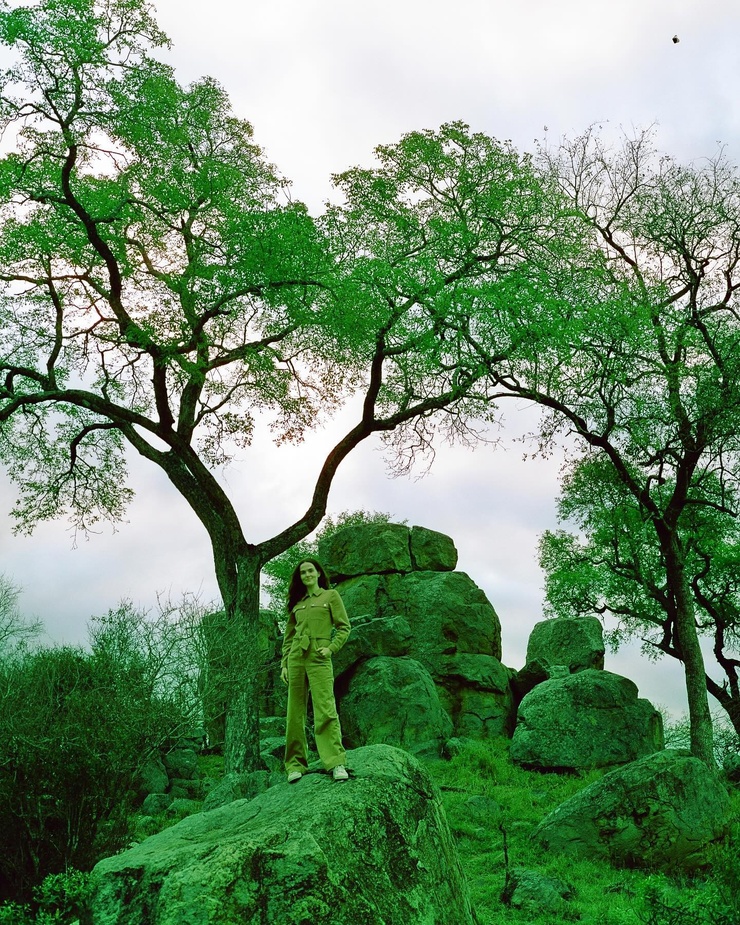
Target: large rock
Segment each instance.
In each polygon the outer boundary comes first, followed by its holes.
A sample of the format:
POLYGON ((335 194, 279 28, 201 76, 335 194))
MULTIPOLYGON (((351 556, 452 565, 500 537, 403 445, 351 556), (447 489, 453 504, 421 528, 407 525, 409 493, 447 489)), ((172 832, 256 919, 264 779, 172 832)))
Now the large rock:
POLYGON ((528 663, 536 663, 546 666, 565 666, 572 673, 588 669, 603 669, 605 651, 602 624, 597 617, 582 616, 574 618, 559 618, 541 621, 535 625, 529 637, 526 658, 528 663))
POLYGON ((343 736, 350 748, 381 743, 399 746, 415 754, 439 755, 444 743, 452 734, 453 727, 450 718, 441 705, 435 684, 426 669, 417 661, 404 657, 391 658, 379 657, 363 663, 352 678, 347 694, 342 697, 339 706, 343 736))
POLYGON ((170 778, 176 778, 188 780, 195 778, 198 772, 198 761, 196 752, 192 749, 180 748, 175 748, 168 752, 163 757, 163 763, 170 778))
POLYGON ((512 672, 493 656, 470 653, 462 653, 443 658, 436 663, 434 679, 437 684, 442 705, 452 718, 456 735, 477 739, 487 739, 502 736, 510 736, 514 725, 515 707, 510 683, 512 672))
POLYGON ((457 551, 451 538, 441 533, 422 527, 388 523, 350 525, 320 541, 318 553, 333 581, 339 581, 352 577, 371 574, 406 573, 416 570, 429 571, 452 571, 457 563, 457 551))
POLYGON ((279 784, 250 801, 239 801, 208 813, 191 816, 125 852, 100 862, 93 871, 94 891, 84 920, 90 925, 304 925, 474 925, 468 891, 437 791, 426 771, 406 752, 387 746, 373 746, 350 753, 351 780, 337 785, 326 774, 308 773, 297 785, 279 784))
POLYGON ((450 655, 463 652, 489 655, 501 659, 501 628, 497 614, 481 589, 463 572, 428 572, 399 575, 395 574, 362 576, 342 583, 338 588, 351 619, 352 615, 403 616, 411 626, 412 638, 409 654, 420 661, 434 674, 436 662, 450 655))
MULTIPOLYGON (((511 732, 513 713, 508 672, 500 663, 501 649, 501 630, 498 616, 483 592, 464 572, 419 571, 408 574, 364 575, 345 581, 338 587, 352 620, 359 618, 360 625, 371 620, 401 620, 411 628, 409 641, 403 640, 404 652, 422 664, 433 677, 444 706, 454 720, 457 734, 478 738, 485 738, 511 732)), ((347 669, 344 661, 350 657, 340 652, 335 660, 336 675, 347 669)))
POLYGON ((150 794, 161 794, 166 792, 169 786, 169 776, 159 754, 153 754, 144 764, 140 772, 139 785, 140 795, 144 797, 150 794))
POLYGON ((406 525, 385 523, 349 525, 319 542, 318 555, 333 581, 366 574, 381 574, 393 572, 410 572, 413 568, 410 547, 410 531, 406 525))
POLYGON ((455 569, 458 557, 457 550, 452 539, 446 535, 420 526, 412 526, 410 533, 410 549, 413 568, 420 571, 450 571, 455 569))
POLYGON ((371 617, 360 616, 351 619, 351 633, 347 642, 333 658, 334 675, 337 680, 360 661, 379 656, 393 657, 407 654, 411 645, 412 633, 407 620, 403 616, 371 617))
POLYGON ((536 837, 547 850, 558 855, 564 853, 583 858, 602 858, 620 866, 653 868, 688 867, 706 864, 706 846, 726 833, 730 814, 730 801, 717 775, 699 760, 671 750, 665 750, 610 772, 568 800, 547 816, 537 828, 536 837))
POLYGON ((622 765, 662 749, 664 744, 661 716, 647 700, 639 699, 636 685, 630 680, 606 671, 590 669, 541 683, 525 696, 518 708, 516 726, 512 740, 510 754, 513 761, 526 767, 542 769, 582 769, 622 765))

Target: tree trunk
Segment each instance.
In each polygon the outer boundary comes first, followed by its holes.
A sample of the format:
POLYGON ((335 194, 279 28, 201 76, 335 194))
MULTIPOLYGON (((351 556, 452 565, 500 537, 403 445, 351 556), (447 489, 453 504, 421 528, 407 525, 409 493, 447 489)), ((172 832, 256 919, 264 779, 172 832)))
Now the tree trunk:
POLYGON ((260 636, 259 603, 259 580, 261 563, 255 555, 241 555, 236 562, 236 594, 226 601, 226 640, 228 655, 228 673, 225 690, 225 722, 224 773, 240 773, 261 769, 259 721, 259 706, 262 678, 265 667, 266 648, 260 636))
POLYGON ((710 694, 714 696, 726 713, 740 741, 740 699, 731 692, 714 681, 711 677, 707 676, 706 680, 707 688, 710 694))
POLYGON ((676 549, 676 541, 673 537, 666 550, 666 568, 668 583, 674 594, 676 606, 676 631, 678 646, 684 666, 685 680, 689 712, 690 734, 691 753, 710 767, 716 767, 713 744, 713 729, 707 691, 705 666, 697 632, 692 598, 686 577, 680 550, 676 549))

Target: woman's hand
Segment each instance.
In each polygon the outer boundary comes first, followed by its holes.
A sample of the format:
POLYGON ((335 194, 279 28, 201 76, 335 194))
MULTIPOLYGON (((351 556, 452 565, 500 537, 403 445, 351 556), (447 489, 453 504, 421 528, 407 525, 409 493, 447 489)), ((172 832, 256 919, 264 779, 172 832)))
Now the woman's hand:
POLYGON ((317 651, 319 655, 325 658, 331 656, 331 648, 323 646, 325 647, 319 647, 317 651))
POLYGON ((288 682, 288 676, 287 667, 282 667, 281 672, 281 679, 286 685, 288 682))

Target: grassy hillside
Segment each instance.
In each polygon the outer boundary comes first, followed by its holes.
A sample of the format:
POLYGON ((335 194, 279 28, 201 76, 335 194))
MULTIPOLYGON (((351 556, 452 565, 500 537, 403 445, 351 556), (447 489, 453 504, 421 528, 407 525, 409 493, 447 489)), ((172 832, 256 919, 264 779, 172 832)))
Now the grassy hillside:
POLYGON ((427 762, 427 766, 440 788, 448 820, 455 837, 480 925, 512 925, 579 921, 585 925, 740 925, 740 791, 733 790, 733 832, 725 845, 717 846, 707 855, 707 869, 691 877, 677 870, 674 875, 634 870, 619 870, 600 861, 579 861, 542 851, 531 838, 535 826, 554 808, 603 774, 599 770, 579 775, 545 774, 519 769, 508 760, 508 739, 491 743, 469 742, 458 756, 449 761, 427 762), (510 868, 528 868, 572 885, 574 897, 553 910, 515 909, 500 902, 510 868))

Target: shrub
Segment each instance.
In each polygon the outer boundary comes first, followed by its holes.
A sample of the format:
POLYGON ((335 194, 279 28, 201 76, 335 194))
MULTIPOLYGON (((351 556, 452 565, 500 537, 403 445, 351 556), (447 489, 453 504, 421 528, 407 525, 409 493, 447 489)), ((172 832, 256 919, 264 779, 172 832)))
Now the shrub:
POLYGON ((30 651, 16 650, 0 661, 0 898, 26 902, 48 874, 61 874, 70 868, 88 871, 97 860, 120 849, 126 842, 140 768, 153 752, 182 733, 184 727, 193 723, 187 712, 193 708, 192 690, 172 674, 172 660, 155 644, 144 614, 137 614, 130 605, 124 605, 94 625, 91 652, 68 646, 30 651))

